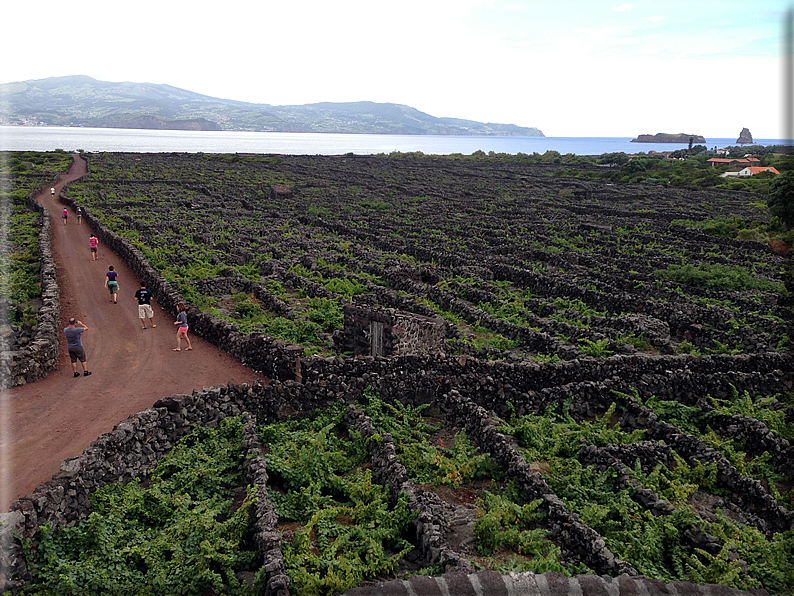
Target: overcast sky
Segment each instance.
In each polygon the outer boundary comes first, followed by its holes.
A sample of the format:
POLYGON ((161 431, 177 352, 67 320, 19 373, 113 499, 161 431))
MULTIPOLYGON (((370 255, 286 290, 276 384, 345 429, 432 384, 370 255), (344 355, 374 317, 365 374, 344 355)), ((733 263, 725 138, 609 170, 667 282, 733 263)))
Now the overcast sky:
POLYGON ((12 2, 0 0, 0 20, 5 56, 0 59, 0 83, 83 73, 100 80, 162 83, 216 97, 276 105, 369 100, 405 104, 432 115, 539 127, 546 136, 633 136, 658 132, 698 134, 713 138, 735 138, 747 126, 755 138, 782 138, 781 86, 783 17, 793 0, 639 0, 632 2, 600 0, 360 0, 157 1, 117 2, 106 0, 12 2))

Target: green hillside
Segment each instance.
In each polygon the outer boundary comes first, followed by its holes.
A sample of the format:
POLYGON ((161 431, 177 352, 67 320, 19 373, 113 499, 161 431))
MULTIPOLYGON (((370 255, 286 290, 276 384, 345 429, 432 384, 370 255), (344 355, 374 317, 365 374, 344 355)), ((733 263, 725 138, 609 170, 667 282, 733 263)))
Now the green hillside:
POLYGON ((203 130, 233 130, 271 132, 323 132, 377 134, 514 136, 544 136, 537 128, 503 124, 486 123, 454 118, 437 118, 405 105, 372 102, 326 103, 286 106, 259 104, 216 98, 162 84, 100 81, 87 76, 78 75, 0 84, 0 124, 16 124, 124 128, 203 130))

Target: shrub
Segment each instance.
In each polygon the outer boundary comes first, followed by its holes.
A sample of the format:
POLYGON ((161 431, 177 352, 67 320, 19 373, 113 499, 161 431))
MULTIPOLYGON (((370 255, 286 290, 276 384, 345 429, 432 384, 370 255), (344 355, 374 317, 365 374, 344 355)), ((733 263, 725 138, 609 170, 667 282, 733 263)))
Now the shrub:
POLYGON ((667 269, 654 271, 654 276, 686 285, 720 291, 759 290, 786 294, 785 286, 781 283, 753 277, 746 269, 740 266, 730 266, 718 264, 701 263, 697 265, 688 264, 680 265, 669 265, 667 269))
POLYGON ((771 183, 769 188, 767 201, 770 212, 774 216, 778 217, 785 223, 788 228, 794 228, 794 170, 783 173, 777 177, 771 183))
POLYGON ((77 527, 53 530, 47 525, 39 529, 32 572, 35 579, 27 594, 199 594, 203 593, 252 594, 252 589, 238 580, 236 572, 255 568, 256 552, 243 549, 249 527, 249 508, 256 499, 251 489, 239 509, 232 511, 232 488, 242 485, 241 458, 242 422, 238 417, 221 420, 218 430, 200 427, 179 442, 153 472, 149 487, 143 488, 137 481, 124 485, 108 484, 92 495, 92 514, 77 527))
POLYGON ((327 332, 343 328, 344 324, 344 313, 342 307, 337 301, 320 297, 308 299, 304 315, 309 320, 321 326, 323 330, 327 332))

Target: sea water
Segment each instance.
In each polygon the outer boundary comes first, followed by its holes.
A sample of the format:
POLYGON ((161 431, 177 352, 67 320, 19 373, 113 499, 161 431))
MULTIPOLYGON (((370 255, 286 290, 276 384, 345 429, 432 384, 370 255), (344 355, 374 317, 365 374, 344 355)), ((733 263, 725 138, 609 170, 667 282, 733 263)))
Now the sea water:
MULTIPOLYGON (((476 151, 515 154, 522 153, 529 154, 556 151, 561 154, 594 155, 616 152, 634 153, 671 151, 688 147, 688 143, 632 143, 630 137, 525 137, 397 135, 311 133, 282 133, 227 131, 192 131, 26 126, 0 126, 0 151, 50 151, 61 149, 68 151, 158 153, 172 152, 233 154, 238 153, 302 155, 340 155, 351 153, 359 155, 386 154, 393 152, 421 152, 428 155, 471 154, 476 151)), ((710 149, 736 145, 736 139, 706 139, 705 145, 710 149)), ((780 140, 756 139, 756 144, 765 145, 784 144, 780 140)))

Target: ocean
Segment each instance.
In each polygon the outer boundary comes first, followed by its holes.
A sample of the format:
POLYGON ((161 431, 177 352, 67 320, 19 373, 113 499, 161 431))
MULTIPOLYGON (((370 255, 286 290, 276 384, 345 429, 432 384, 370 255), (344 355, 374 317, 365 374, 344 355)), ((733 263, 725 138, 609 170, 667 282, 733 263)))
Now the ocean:
MULTIPOLYGON (((646 143, 630 143, 631 137, 508 137, 381 135, 345 134, 190 131, 58 127, 0 126, 0 151, 50 151, 61 149, 68 151, 157 153, 172 152, 233 154, 238 153, 304 155, 340 155, 348 153, 367 155, 394 152, 421 152, 428 155, 471 154, 478 151, 512 154, 557 151, 562 154, 593 155, 615 152, 635 153, 655 151, 660 152, 686 148, 688 144, 646 143)), ((735 145, 736 138, 706 139, 705 145, 710 149, 735 145)), ((784 144, 782 140, 766 139, 755 139, 756 143, 762 145, 784 144)))

